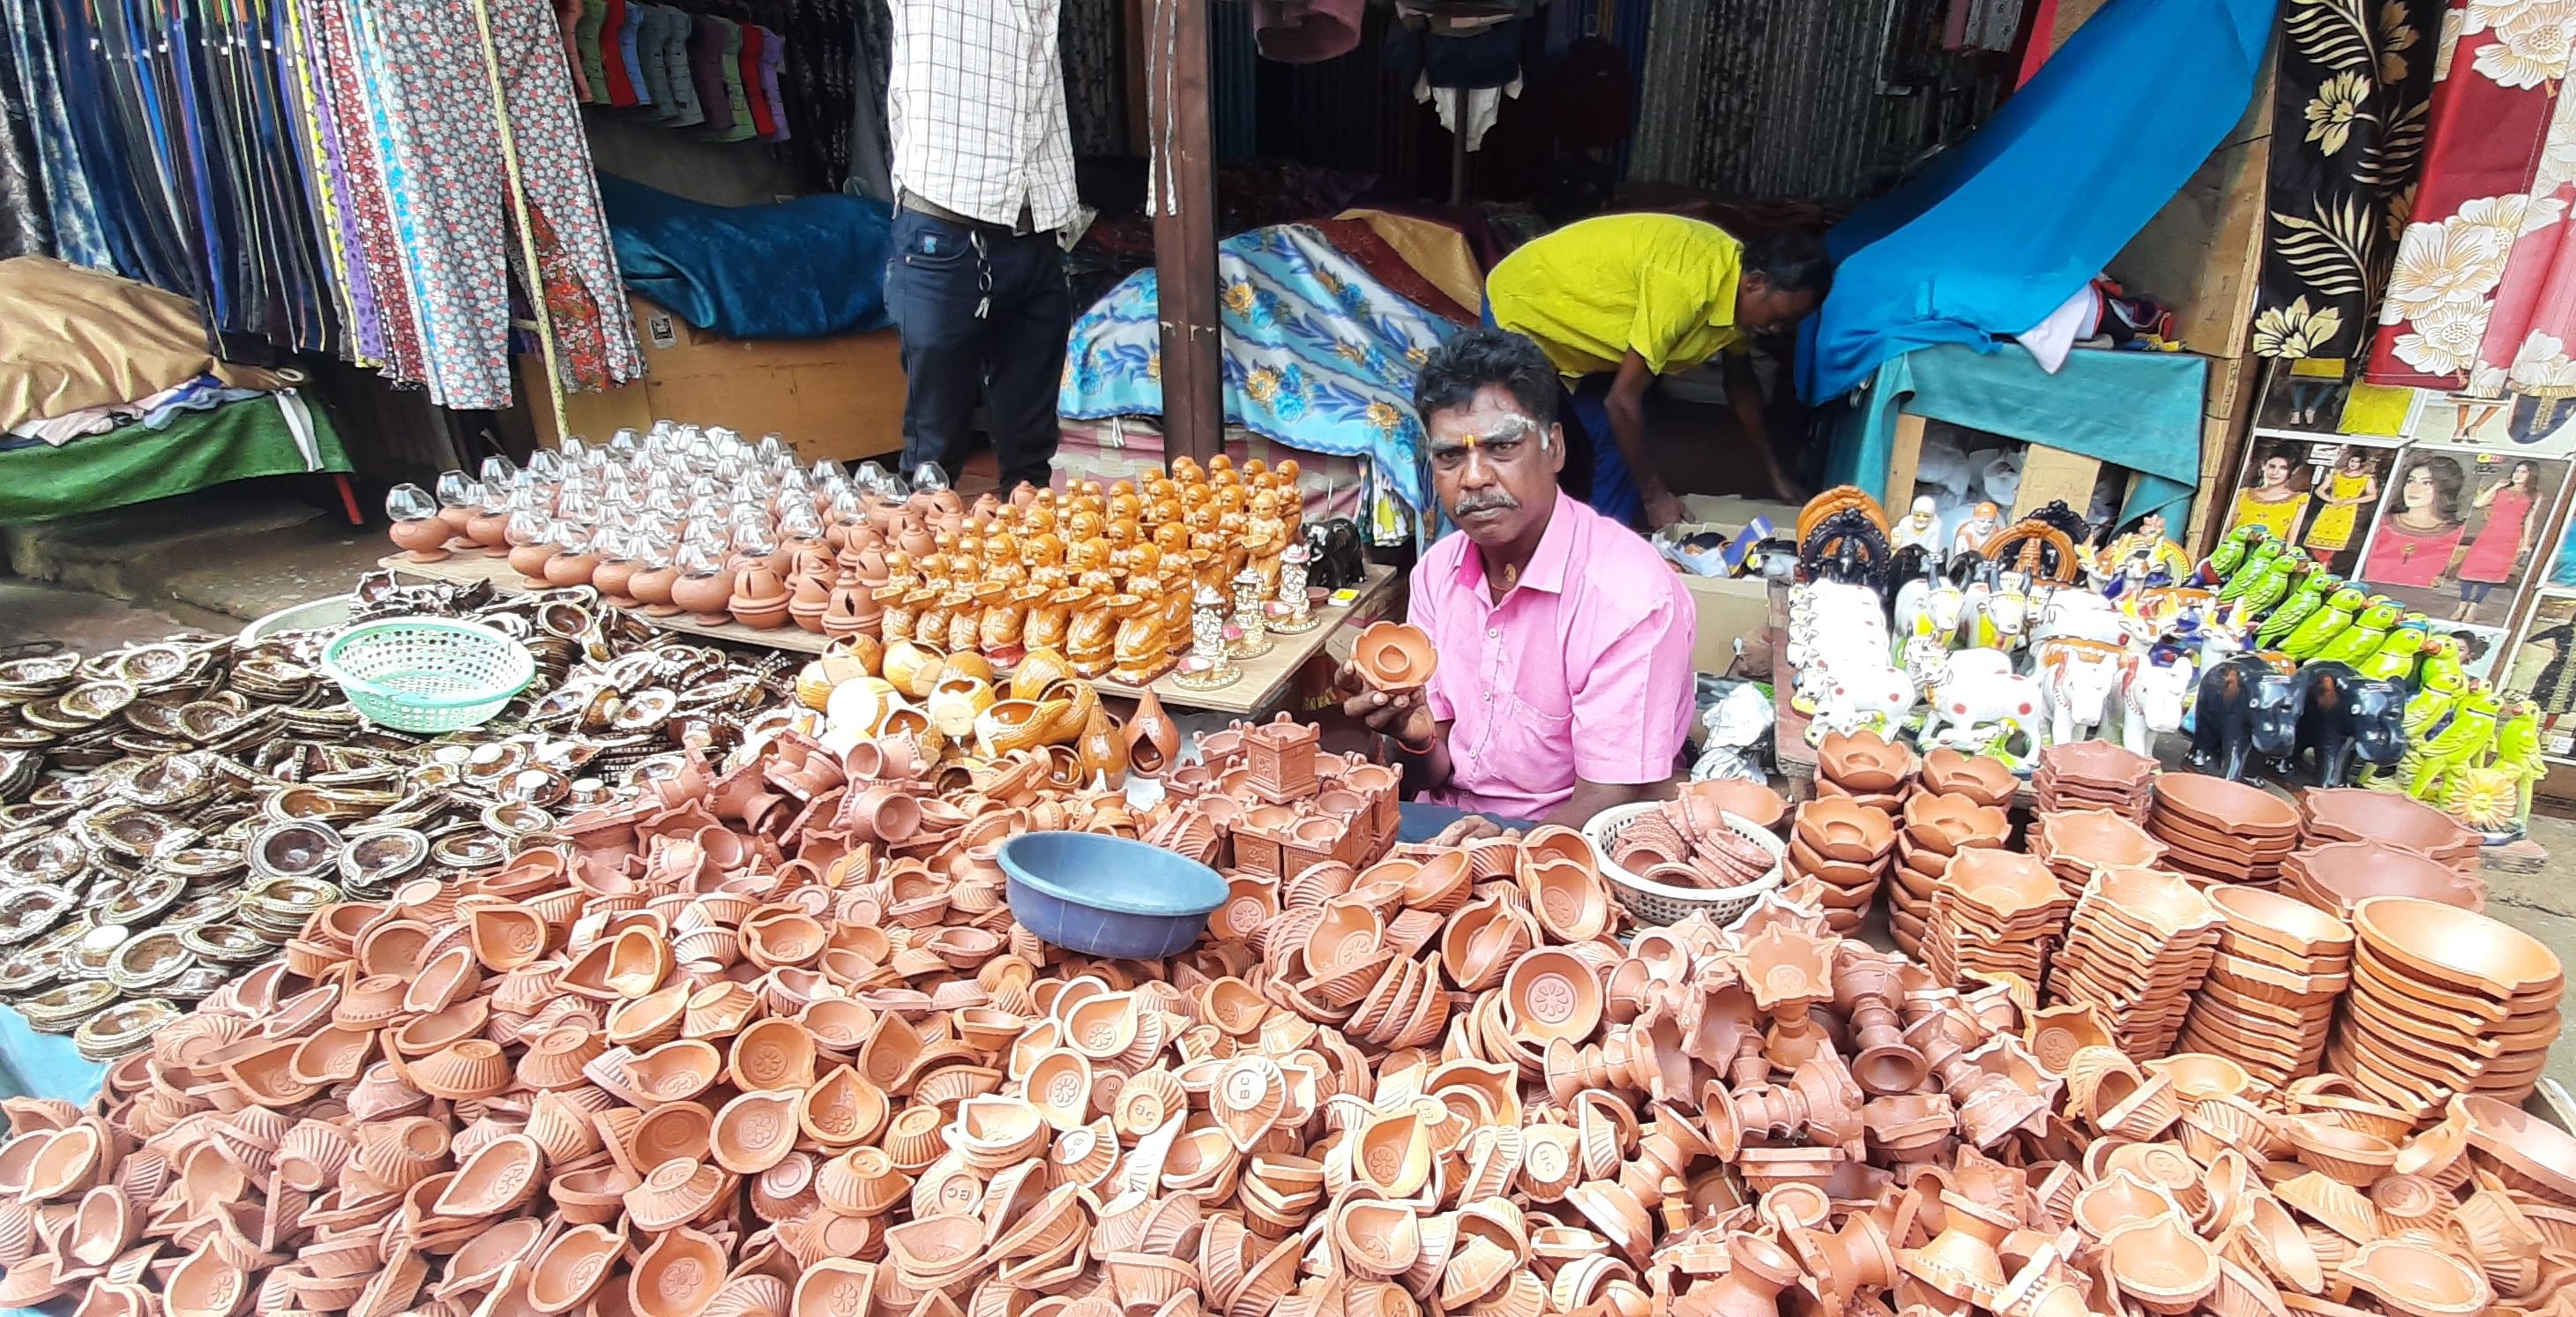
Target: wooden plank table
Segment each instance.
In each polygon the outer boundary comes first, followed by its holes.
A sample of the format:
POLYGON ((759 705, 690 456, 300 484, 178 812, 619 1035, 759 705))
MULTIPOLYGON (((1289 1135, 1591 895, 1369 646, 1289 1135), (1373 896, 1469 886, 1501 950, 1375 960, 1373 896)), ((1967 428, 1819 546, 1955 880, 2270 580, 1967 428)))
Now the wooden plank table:
MULTIPOLYGON (((1250 716, 1268 712, 1296 673, 1348 622, 1370 620, 1381 614, 1396 585, 1397 573, 1393 568, 1372 565, 1366 580, 1347 600, 1317 609, 1323 623, 1302 635, 1273 634, 1270 653, 1238 664, 1244 675, 1224 689, 1202 692, 1183 689, 1167 675, 1153 684, 1154 693, 1166 705, 1250 716)), ((762 631, 731 622, 707 625, 686 614, 664 617, 638 612, 633 615, 654 627, 705 638, 796 653, 819 654, 829 645, 828 637, 792 626, 762 631)), ((397 574, 458 584, 488 582, 506 593, 528 592, 524 579, 500 557, 460 555, 435 563, 413 563, 396 555, 383 558, 378 565, 397 574)), ((1143 695, 1143 688, 1103 678, 1090 683, 1104 695, 1133 699, 1143 695)))

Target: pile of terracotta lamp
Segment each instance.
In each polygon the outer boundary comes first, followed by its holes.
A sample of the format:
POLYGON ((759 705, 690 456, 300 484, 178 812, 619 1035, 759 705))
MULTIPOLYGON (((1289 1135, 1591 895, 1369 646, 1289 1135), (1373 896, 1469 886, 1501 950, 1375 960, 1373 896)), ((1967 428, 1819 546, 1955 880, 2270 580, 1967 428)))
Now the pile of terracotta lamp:
POLYGON ((1851 934, 1861 926, 1895 860, 1897 832, 1888 813, 1847 798, 1822 797, 1799 804, 1786 851, 1787 872, 1800 877, 1811 877, 1820 882, 1829 925, 1837 932, 1851 934))
POLYGON ((2095 872, 2107 868, 2155 868, 2165 855, 2165 845, 2125 815, 2108 808, 2069 808, 2035 813, 2024 833, 2028 853, 2044 862, 2069 897, 2079 897, 2095 872))
POLYGON ((1937 893, 1946 887, 1945 875, 1959 854, 1971 849, 1999 849, 2009 840, 2010 824, 2005 809, 1979 804, 1964 795, 1923 792, 1914 793, 1904 804, 1896 850, 1898 861, 1889 890, 1891 900, 1890 929, 1897 948, 1919 958, 1937 893))
POLYGON ((2339 1003, 2350 984, 2354 941, 2351 925, 2316 905, 2275 892, 2224 884, 2206 892, 2221 921, 2213 955, 2177 1044, 2188 1050, 2226 1057, 2259 1078, 2278 1083, 2315 1073, 2322 1059, 2339 1003))
POLYGON ((2253 785, 2205 775, 2180 773, 2160 777, 2147 821, 2148 831, 2167 848, 2162 865, 2217 882, 2271 885, 2279 878, 2282 862, 2298 846, 2299 820, 2296 809, 2288 802, 2253 785))
POLYGON ((2112 869, 2099 872, 2071 913, 2066 941, 2051 962, 2047 981, 2050 1000, 2092 1006, 2100 1012, 2120 1048, 2132 1056, 2157 1057, 2169 1052, 2193 993, 2202 982, 2215 947, 2219 918, 2204 892, 2177 874, 2153 869, 2112 869))
MULTIPOLYGON (((1626 824, 1608 861, 1585 833, 1552 827, 1440 849, 1395 845, 1395 777, 1286 720, 1213 733, 1159 795, 1084 786, 1038 746, 987 756, 898 734, 826 750, 811 709, 730 714, 533 826, 454 833, 437 874, 314 910, 275 960, 209 995, 110 1068, 100 1102, 0 1101, 0 1307, 75 1300, 83 1317, 349 1313, 356 1317, 1541 1317, 1752 1317, 1756 1314, 2542 1313, 2576 1299, 2576 1139, 2515 1112, 2556 1029, 2560 971, 2545 949, 2454 903, 2375 894, 2338 913, 2177 871, 2118 758, 2084 751, 2042 758, 2042 813, 2017 848, 2002 766, 1845 737, 1820 753, 1823 798, 1793 813, 1766 786, 1702 783, 1626 824), (1215 866, 1229 894, 1195 947, 1162 961, 1102 961, 1050 946, 1013 922, 1001 844, 1030 830, 1098 831, 1163 846, 1215 866), (1778 855, 1787 873, 1736 918, 1637 924, 1619 872, 1739 887, 1778 855), (1896 942, 1929 964, 1849 938, 1887 877, 1896 942)), ((2169 822, 2200 827, 2206 788, 2181 786, 2169 822)), ((2194 837, 2196 858, 2253 871, 2243 852, 2194 837)), ((588 696, 528 711, 579 721, 602 711, 588 696)))
POLYGON ((2110 742, 2090 739, 2043 746, 2032 782, 2038 811, 2057 812, 2082 809, 2106 809, 2136 823, 2145 821, 2157 774, 2157 761, 2110 742))
POLYGON ((2354 788, 2338 788, 2305 791, 2299 796, 2300 844, 2308 848, 2339 842, 2376 842, 2420 854, 2472 878, 2478 870, 2481 836, 2449 815, 2401 793, 2354 788))

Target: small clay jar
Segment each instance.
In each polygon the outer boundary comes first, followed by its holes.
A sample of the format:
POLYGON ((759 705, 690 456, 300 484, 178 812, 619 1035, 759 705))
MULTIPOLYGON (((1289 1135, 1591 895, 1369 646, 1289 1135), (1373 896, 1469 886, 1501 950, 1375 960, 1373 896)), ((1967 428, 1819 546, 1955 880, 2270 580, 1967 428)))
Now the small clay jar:
POLYGON ((390 526, 389 535, 393 543, 402 550, 406 561, 425 563, 440 561, 451 556, 445 546, 451 529, 446 522, 436 517, 394 521, 390 526))
POLYGON ((671 616, 681 611, 674 602, 673 593, 680 576, 677 566, 663 565, 637 571, 627 582, 627 591, 642 607, 642 611, 651 616, 671 616))
POLYGON ((712 625, 732 620, 726 606, 733 593, 734 577, 730 569, 720 567, 710 572, 681 576, 672 587, 672 599, 679 610, 695 615, 699 622, 712 625))

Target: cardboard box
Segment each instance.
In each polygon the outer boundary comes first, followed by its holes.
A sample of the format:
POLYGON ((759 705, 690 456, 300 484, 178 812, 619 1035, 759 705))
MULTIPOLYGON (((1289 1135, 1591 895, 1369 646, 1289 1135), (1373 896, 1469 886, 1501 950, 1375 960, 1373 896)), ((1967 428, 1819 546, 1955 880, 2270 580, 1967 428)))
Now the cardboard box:
MULTIPOLYGON (((1677 571, 1696 608, 1696 636, 1693 657, 1695 671, 1724 675, 1733 664, 1735 640, 1761 638, 1768 623, 1768 583, 1758 577, 1703 576, 1677 571)), ((1683 536, 1712 531, 1735 538, 1751 520, 1766 519, 1780 526, 1794 526, 1796 509, 1788 505, 1737 499, 1719 499, 1685 496, 1685 504, 1694 514, 1731 513, 1671 528, 1683 536)))
MULTIPOLYGON (((621 428, 646 429, 656 420, 726 426, 749 437, 778 432, 808 461, 835 458, 850 462, 900 452, 905 383, 898 337, 892 329, 815 339, 743 340, 696 328, 643 297, 629 298, 647 372, 643 379, 605 393, 567 393, 564 405, 571 430, 591 441, 602 441, 621 428)), ((544 387, 540 356, 517 357, 518 383, 540 442, 553 445, 558 425, 544 387)))

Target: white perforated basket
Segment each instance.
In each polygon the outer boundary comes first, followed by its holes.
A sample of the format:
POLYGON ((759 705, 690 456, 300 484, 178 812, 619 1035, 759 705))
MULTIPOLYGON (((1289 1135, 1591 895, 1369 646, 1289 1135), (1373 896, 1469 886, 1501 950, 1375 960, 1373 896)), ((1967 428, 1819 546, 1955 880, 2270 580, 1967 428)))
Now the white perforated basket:
POLYGON ((1660 802, 1642 802, 1612 807, 1594 816, 1581 830, 1594 849, 1599 867, 1623 905, 1641 922, 1656 925, 1674 924, 1694 913, 1704 913, 1719 926, 1729 926, 1746 914, 1762 895, 1782 885, 1786 845, 1775 834, 1731 812, 1720 815, 1727 826, 1754 843, 1772 857, 1772 865, 1762 877, 1728 888, 1682 887, 1645 880, 1619 866, 1611 856, 1617 835, 1632 821, 1661 807, 1660 802))

